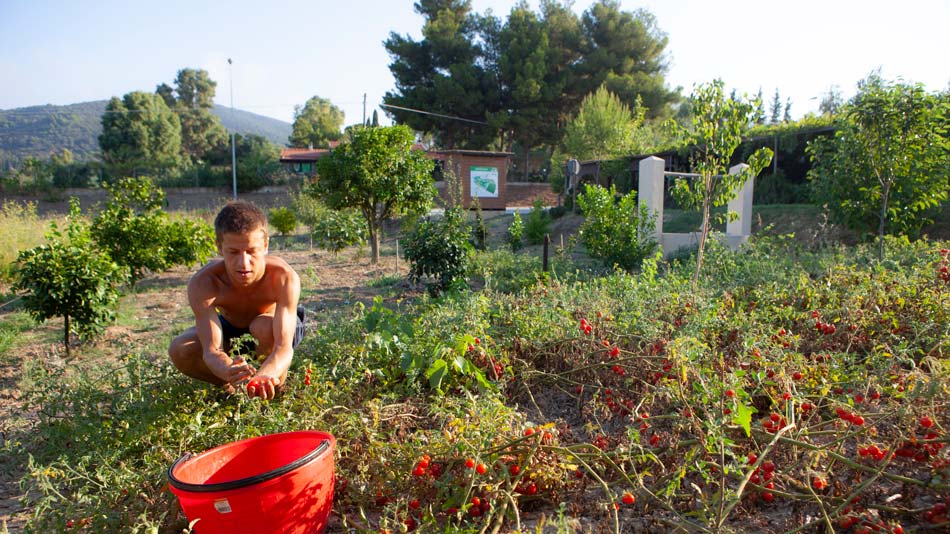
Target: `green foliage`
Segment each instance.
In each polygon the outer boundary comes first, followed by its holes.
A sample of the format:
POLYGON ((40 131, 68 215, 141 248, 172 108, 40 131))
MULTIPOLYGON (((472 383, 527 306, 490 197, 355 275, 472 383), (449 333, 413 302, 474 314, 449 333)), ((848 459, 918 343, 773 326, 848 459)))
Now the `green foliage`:
POLYGON ((227 144, 228 135, 219 118, 211 112, 217 83, 211 79, 207 71, 187 68, 178 71, 175 81, 177 98, 171 97, 170 92, 171 88, 163 83, 156 91, 169 105, 177 111, 181 127, 181 147, 183 155, 191 162, 197 162, 203 159, 212 151, 227 144))
POLYGON ((754 178, 771 161, 772 151, 767 148, 761 148, 751 155, 746 166, 737 174, 727 174, 733 153, 741 142, 743 129, 755 120, 761 100, 749 102, 724 97, 722 79, 696 87, 689 100, 692 128, 687 130, 673 121, 671 125, 695 151, 691 158, 692 171, 700 175, 696 180, 680 178, 674 182, 672 193, 677 202, 686 209, 699 209, 703 215, 694 281, 698 278, 702 265, 705 244, 710 231, 710 212, 712 207, 725 205, 734 198, 738 189, 747 181, 754 178))
POLYGON ((564 154, 579 160, 606 159, 633 153, 642 153, 644 142, 637 138, 639 129, 643 122, 646 110, 640 105, 639 99, 635 101, 632 109, 602 85, 597 91, 586 96, 582 102, 577 113, 565 128, 564 138, 562 142, 564 154))
POLYGON ((344 113, 327 99, 314 96, 307 100, 303 108, 296 105, 294 115, 293 130, 289 140, 290 144, 295 147, 304 148, 311 146, 315 148, 324 148, 329 146, 329 142, 340 139, 342 126, 344 121, 344 113))
POLYGON ((215 239, 214 228, 202 220, 182 218, 168 222, 165 227, 167 244, 166 259, 168 266, 177 265, 190 266, 204 263, 217 254, 215 239))
POLYGON ((604 0, 594 3, 579 17, 569 5, 552 1, 543 1, 535 13, 524 2, 513 7, 504 21, 490 13, 480 15, 472 12, 471 2, 452 0, 417 2, 416 11, 423 17, 422 40, 392 33, 384 44, 393 60, 390 66, 397 88, 383 97, 386 104, 479 120, 487 119, 487 125, 461 121, 447 121, 440 117, 396 109, 389 110, 397 123, 410 125, 414 130, 433 134, 441 147, 486 149, 496 142, 499 131, 511 136, 526 153, 538 145, 554 147, 560 143, 562 126, 575 114, 582 98, 603 86, 630 107, 641 98, 649 118, 664 117, 671 113, 671 106, 680 96, 664 85, 666 35, 658 28, 654 17, 647 10, 623 11, 618 1, 604 0))
POLYGON ((363 245, 366 241, 366 223, 359 211, 351 209, 341 210, 324 210, 323 215, 311 227, 311 233, 318 246, 335 254, 350 246, 363 245))
POLYGON ((524 224, 519 211, 515 211, 513 214, 512 220, 507 229, 507 240, 513 252, 521 249, 523 245, 522 241, 524 232, 524 224))
POLYGON ((636 192, 630 192, 616 201, 616 190, 612 185, 609 190, 592 184, 578 198, 578 204, 585 219, 580 229, 580 239, 590 255, 602 259, 608 267, 616 265, 631 272, 639 268, 644 258, 652 257, 657 249, 657 244, 652 238, 655 221, 648 212, 645 205, 638 205, 636 192))
POLYGON ((537 198, 533 203, 532 208, 527 217, 525 224, 524 234, 526 240, 529 245, 534 245, 542 243, 545 235, 549 234, 550 230, 551 219, 544 209, 543 201, 537 198))
POLYGON ((836 135, 832 138, 817 139, 808 147, 813 166, 810 173, 816 202, 827 205, 836 220, 862 232, 875 233, 883 246, 883 237, 888 233, 915 236, 928 221, 927 214, 948 198, 950 173, 947 160, 950 143, 948 103, 937 95, 927 93, 922 85, 885 81, 878 75, 871 75, 859 85, 859 92, 840 112, 836 135))
MULTIPOLYGON (((94 163, 99 157, 100 147, 98 137, 102 132, 102 115, 109 101, 100 100, 60 106, 48 105, 4 110, 0 111, 0 159, 21 163, 28 157, 45 159, 52 153, 67 149, 74 155, 76 164, 94 163)), ((263 135, 272 143, 284 145, 291 130, 291 125, 285 122, 237 109, 232 110, 224 106, 216 105, 210 110, 224 126, 233 131, 263 135)))
POLYGON ((319 179, 310 191, 325 202, 331 209, 355 208, 361 212, 367 223, 373 263, 378 263, 380 236, 383 221, 400 216, 417 216, 426 212, 435 196, 435 188, 430 175, 435 164, 420 151, 413 150, 414 134, 408 126, 398 126, 371 128, 360 127, 352 130, 350 136, 325 157, 318 161, 319 179))
POLYGON ((164 192, 153 184, 148 177, 135 178, 123 178, 114 184, 105 184, 110 197, 104 208, 97 213, 92 222, 91 235, 95 242, 118 264, 128 269, 129 279, 133 285, 144 276, 147 271, 160 271, 180 260, 204 262, 214 250, 213 234, 205 228, 209 225, 202 223, 169 223, 167 213, 162 210, 166 203, 164 192), (184 233, 190 231, 194 232, 190 236, 184 233))
POLYGON ((298 224, 295 212, 291 209, 287 207, 278 207, 269 209, 268 214, 268 221, 277 231, 280 235, 284 236, 294 231, 298 224))
POLYGON ((415 282, 426 279, 428 291, 435 297, 457 283, 464 282, 471 251, 469 240, 469 229, 464 220, 464 214, 461 208, 450 208, 445 210, 443 218, 436 220, 426 219, 418 223, 416 227, 409 235, 405 242, 405 257, 410 262, 409 280, 415 282))
POLYGON ((98 137, 103 160, 121 173, 130 174, 146 171, 160 172, 180 165, 181 137, 181 126, 179 118, 169 107, 160 95, 135 91, 127 94, 121 99, 114 97, 110 100, 102 117, 102 134, 98 137))
POLYGON ((83 338, 93 337, 102 331, 106 325, 114 320, 116 303, 119 295, 117 286, 123 279, 119 266, 96 247, 90 236, 88 228, 81 218, 78 199, 72 198, 65 236, 53 222, 45 244, 19 253, 14 271, 14 291, 23 291, 23 306, 36 321, 42 322, 55 317, 64 317, 64 346, 66 354, 70 355, 69 336, 74 332, 83 338))
POLYGON ((254 191, 266 185, 274 183, 276 175, 280 174, 280 149, 261 135, 251 135, 247 136, 235 135, 238 190, 242 192, 254 191))
POLYGON ((73 153, 77 160, 86 161, 93 158, 99 150, 97 137, 101 131, 101 117, 106 101, 97 101, 60 106, 46 105, 4 110, 0 111, 0 157, 6 160, 13 159, 22 161, 29 157, 45 158, 52 153, 67 149, 73 153))
POLYGON ((485 253, 484 265, 500 265, 498 280, 514 272, 520 285, 511 292, 458 292, 448 298, 359 305, 351 312, 321 310, 297 352, 280 399, 268 402, 233 396, 183 378, 167 363, 155 362, 146 349, 111 360, 78 358, 66 369, 28 363, 21 382, 30 426, 3 445, 4 453, 22 463, 30 532, 64 532, 69 519, 91 532, 180 531, 187 527, 166 487, 165 471, 174 457, 246 438, 305 428, 331 429, 337 440, 335 496, 333 512, 349 518, 371 509, 359 531, 401 530, 410 517, 426 530, 474 532, 488 525, 515 531, 519 513, 562 515, 552 503, 572 502, 565 532, 586 520, 619 531, 634 511, 623 504, 615 517, 609 504, 628 491, 658 504, 634 510, 643 521, 669 521, 695 531, 752 531, 775 517, 817 474, 849 492, 817 491, 793 500, 811 529, 853 518, 916 530, 936 528, 919 509, 885 504, 897 483, 926 503, 939 503, 947 493, 946 443, 930 437, 920 421, 930 417, 938 434, 947 426, 948 285, 938 274, 947 264, 947 243, 889 239, 892 268, 882 268, 870 246, 809 250, 788 239, 753 240, 742 254, 710 243, 708 265, 698 286, 691 285, 692 266, 646 262, 639 276, 621 272, 567 282, 530 283, 527 273, 536 272, 537 259, 504 251, 485 253), (774 506, 765 497, 768 487, 750 477, 769 470, 764 461, 776 464, 774 506), (488 494, 492 500, 485 515, 474 518, 471 498, 488 494), (872 444, 892 453, 880 461, 859 453, 872 444), (839 510, 853 498, 868 503, 874 512, 839 510), (862 415, 861 425, 836 415, 836 408, 862 415), (490 467, 482 474, 464 466, 467 458, 490 467), (894 453, 909 448, 921 454, 915 459, 894 453), (837 327, 831 334, 816 327, 818 322, 837 327), (412 474, 425 461, 422 476, 412 474), (442 508, 459 507, 457 516, 442 508))

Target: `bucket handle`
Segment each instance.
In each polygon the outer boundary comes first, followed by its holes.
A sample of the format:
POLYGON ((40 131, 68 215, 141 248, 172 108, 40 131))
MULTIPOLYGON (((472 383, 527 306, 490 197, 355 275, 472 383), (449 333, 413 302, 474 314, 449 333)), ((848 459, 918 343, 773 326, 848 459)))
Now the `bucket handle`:
POLYGON ((314 450, 290 463, 272 470, 268 472, 236 480, 210 484, 195 484, 182 481, 175 476, 174 472, 177 467, 194 456, 190 452, 186 452, 169 467, 167 474, 170 485, 180 490, 197 493, 216 492, 241 488, 271 480, 305 465, 330 448, 330 440, 324 439, 314 450))

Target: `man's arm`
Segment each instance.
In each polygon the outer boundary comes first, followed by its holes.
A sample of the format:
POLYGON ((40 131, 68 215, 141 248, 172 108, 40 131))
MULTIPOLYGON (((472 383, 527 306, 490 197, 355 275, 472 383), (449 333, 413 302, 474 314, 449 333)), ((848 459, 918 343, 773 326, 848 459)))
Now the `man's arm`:
POLYGON ((251 376, 253 370, 242 359, 232 360, 223 349, 223 333, 219 318, 214 306, 215 298, 215 289, 212 281, 207 277, 206 273, 199 272, 188 284, 188 298, 195 317, 196 332, 202 348, 202 358, 205 364, 211 372, 225 383, 235 384, 251 376))
POLYGON ((292 345, 297 323, 297 309, 300 293, 300 278, 293 269, 288 267, 285 276, 281 277, 277 291, 277 300, 272 323, 274 340, 274 344, 271 352, 259 368, 255 382, 259 382, 263 390, 261 395, 265 398, 272 398, 277 387, 291 365, 294 351, 292 345))

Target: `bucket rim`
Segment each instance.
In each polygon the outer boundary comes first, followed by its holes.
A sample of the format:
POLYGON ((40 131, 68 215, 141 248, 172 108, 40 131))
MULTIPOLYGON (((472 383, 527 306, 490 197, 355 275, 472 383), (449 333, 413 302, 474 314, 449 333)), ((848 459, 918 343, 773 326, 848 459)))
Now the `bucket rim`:
POLYGON ((170 486, 183 491, 199 493, 217 492, 238 489, 268 481, 290 472, 310 462, 330 448, 330 439, 323 438, 319 445, 305 455, 285 465, 264 473, 230 481, 208 484, 198 484, 185 482, 177 478, 174 473, 176 467, 194 456, 190 453, 185 453, 174 462, 168 469, 167 474, 170 486))

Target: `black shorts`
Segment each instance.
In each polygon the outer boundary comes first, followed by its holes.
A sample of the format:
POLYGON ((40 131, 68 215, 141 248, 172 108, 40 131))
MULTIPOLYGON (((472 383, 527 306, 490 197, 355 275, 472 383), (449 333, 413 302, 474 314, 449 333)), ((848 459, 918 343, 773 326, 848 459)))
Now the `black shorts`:
MULTIPOLYGON (((218 315, 222 328, 224 351, 230 351, 231 345, 231 340, 238 338, 245 334, 250 334, 249 328, 239 328, 234 326, 219 314, 218 315)), ((292 343, 292 348, 296 349, 303 337, 305 332, 305 307, 298 305, 297 310, 297 322, 292 343)))

